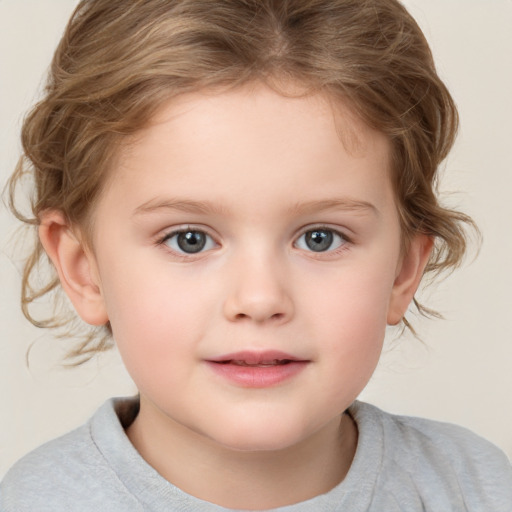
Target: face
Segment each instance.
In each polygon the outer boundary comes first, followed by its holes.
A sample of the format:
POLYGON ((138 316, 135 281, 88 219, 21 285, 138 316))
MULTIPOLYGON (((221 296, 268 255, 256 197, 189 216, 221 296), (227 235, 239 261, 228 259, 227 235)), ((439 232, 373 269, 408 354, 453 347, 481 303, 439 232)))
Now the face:
POLYGON ((401 265, 399 223, 388 169, 389 149, 386 137, 363 126, 341 105, 336 111, 320 96, 287 99, 261 85, 218 94, 189 94, 162 108, 152 122, 123 150, 96 210, 93 237, 95 275, 115 339, 125 363, 141 394, 141 411, 163 426, 186 428, 220 445, 238 450, 269 450, 293 445, 325 427, 353 402, 369 379, 377 363, 401 265))

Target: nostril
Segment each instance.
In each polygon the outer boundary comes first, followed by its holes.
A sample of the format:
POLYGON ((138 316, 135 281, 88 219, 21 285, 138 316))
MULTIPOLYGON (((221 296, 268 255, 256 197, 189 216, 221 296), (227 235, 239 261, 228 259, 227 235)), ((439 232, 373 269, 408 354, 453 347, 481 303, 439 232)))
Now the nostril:
POLYGON ((276 294, 249 293, 245 289, 244 293, 233 294, 228 297, 223 306, 223 314, 231 321, 241 322, 252 321, 259 323, 269 322, 273 323, 280 323, 285 321, 293 316, 293 308, 291 300, 287 297, 279 296, 276 294))
POLYGON ((263 315, 262 316, 261 318, 258 318, 257 315, 251 315, 253 316, 243 313, 239 313, 234 316, 235 321, 236 320, 243 320, 247 319, 252 318, 257 321, 276 320, 274 321, 280 320, 286 316, 282 313, 276 313, 269 316, 268 317, 263 315))

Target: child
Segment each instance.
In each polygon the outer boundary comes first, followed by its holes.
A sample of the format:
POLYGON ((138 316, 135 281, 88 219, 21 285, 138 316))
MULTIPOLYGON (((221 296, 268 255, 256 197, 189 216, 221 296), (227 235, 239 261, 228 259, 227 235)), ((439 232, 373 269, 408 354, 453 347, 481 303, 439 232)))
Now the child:
MULTIPOLYGON (((470 218, 440 206, 434 193, 437 167, 452 146, 458 117, 451 97, 435 71, 428 45, 416 24, 396 0, 82 0, 56 52, 45 97, 27 118, 23 131, 24 157, 11 181, 11 195, 24 172, 31 170, 37 185, 33 211, 41 242, 26 266, 24 306, 57 288, 55 279, 36 291, 27 284, 44 250, 55 266, 60 284, 83 320, 99 329, 74 350, 74 357, 87 357, 114 339, 140 396, 108 401, 85 426, 32 452, 12 468, 0 486, 0 511, 224 510, 349 511, 510 511, 512 507, 512 469, 505 456, 490 444, 460 428, 424 420, 394 416, 356 400, 377 365, 387 325, 409 325, 404 315, 424 274, 450 269, 459 263, 466 247, 463 226, 470 218)), ((62 325, 56 317, 47 326, 62 325)))

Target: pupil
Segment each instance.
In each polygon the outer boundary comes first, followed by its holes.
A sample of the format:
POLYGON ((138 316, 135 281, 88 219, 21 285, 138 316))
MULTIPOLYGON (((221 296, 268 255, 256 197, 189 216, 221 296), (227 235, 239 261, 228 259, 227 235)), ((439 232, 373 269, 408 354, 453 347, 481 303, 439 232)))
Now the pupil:
POLYGON ((206 238, 204 233, 198 232, 194 232, 191 231, 187 232, 179 233, 177 243, 181 250, 188 253, 196 253, 202 250, 206 243, 206 238))
POLYGON ((333 236, 332 232, 328 231, 322 231, 316 230, 306 233, 306 243, 308 247, 312 250, 316 252, 320 252, 325 251, 331 247, 333 240, 333 236))

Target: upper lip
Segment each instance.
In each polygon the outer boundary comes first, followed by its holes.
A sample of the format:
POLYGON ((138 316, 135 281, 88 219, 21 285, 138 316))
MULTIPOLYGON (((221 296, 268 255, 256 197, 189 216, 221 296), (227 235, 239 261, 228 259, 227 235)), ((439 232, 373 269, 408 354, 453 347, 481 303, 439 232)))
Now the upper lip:
POLYGON ((307 361, 307 360, 281 351, 275 350, 254 351, 250 350, 245 350, 243 351, 235 352, 208 359, 209 362, 224 363, 228 363, 232 361, 243 362, 249 364, 267 364, 276 363, 284 361, 307 361))

